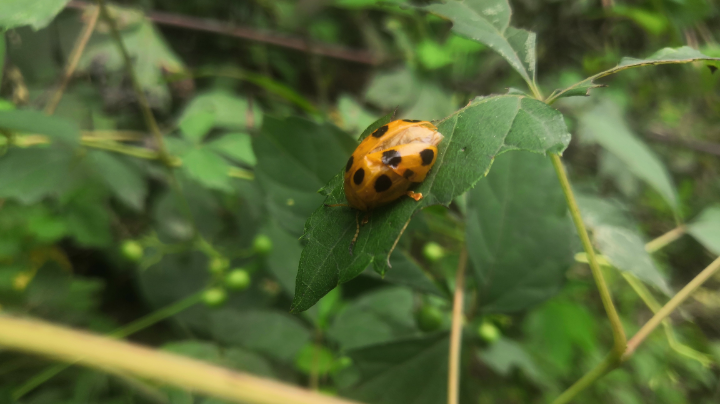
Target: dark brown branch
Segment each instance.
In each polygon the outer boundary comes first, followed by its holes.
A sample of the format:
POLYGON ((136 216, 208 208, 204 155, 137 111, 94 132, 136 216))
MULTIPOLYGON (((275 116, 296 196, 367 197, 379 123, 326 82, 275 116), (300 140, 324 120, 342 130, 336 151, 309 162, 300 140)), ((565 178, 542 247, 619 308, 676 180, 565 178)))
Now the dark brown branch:
MULTIPOLYGON (((302 51, 328 57, 370 65, 375 65, 379 63, 379 59, 366 50, 350 49, 329 44, 311 43, 304 39, 267 31, 263 31, 248 27, 242 27, 210 19, 192 17, 162 12, 152 11, 146 13, 146 17, 158 24, 214 33, 236 37, 302 51)), ((68 3, 67 8, 83 9, 94 4, 89 2, 72 0, 68 3)))
POLYGON ((657 132, 648 132, 644 135, 648 140, 680 146, 692 150, 713 155, 720 156, 720 144, 692 139, 685 139, 678 137, 657 132))

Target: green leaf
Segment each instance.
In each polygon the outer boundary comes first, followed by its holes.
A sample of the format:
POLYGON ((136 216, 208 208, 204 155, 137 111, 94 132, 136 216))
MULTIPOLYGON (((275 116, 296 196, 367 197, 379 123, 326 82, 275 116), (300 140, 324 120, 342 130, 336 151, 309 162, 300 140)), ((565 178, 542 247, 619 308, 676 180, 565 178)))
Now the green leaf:
POLYGON ((262 120, 262 113, 256 102, 251 106, 249 102, 244 98, 222 89, 216 89, 198 95, 192 99, 183 112, 179 121, 202 112, 214 113, 214 126, 220 128, 232 130, 244 130, 254 127, 260 127, 262 120))
MULTIPOLYGON (((321 205, 307 221, 303 238, 307 243, 301 256, 292 311, 303 311, 310 307, 321 297, 340 283, 347 282, 358 275, 372 262, 376 271, 383 275, 388 267, 388 256, 406 224, 415 212, 427 206, 439 204, 447 205, 456 197, 466 191, 488 172, 495 156, 509 150, 526 150, 538 153, 562 152, 568 144, 570 137, 561 114, 543 103, 526 97, 511 95, 478 98, 462 109, 438 123, 438 130, 446 137, 441 144, 435 166, 416 190, 425 196, 419 203, 406 197, 374 210, 367 224, 362 227, 352 256, 349 255, 348 248, 356 230, 355 212, 346 208, 328 208, 321 205)), ((341 171, 322 191, 327 197, 325 204, 345 203, 341 171)), ((386 116, 366 130, 366 134, 389 121, 391 116, 386 116)))
POLYGON ((694 237, 709 250, 716 255, 720 255, 720 205, 716 205, 705 208, 688 226, 688 233, 694 237))
POLYGON ((262 353, 279 360, 288 362, 292 361, 299 352, 310 340, 311 333, 298 319, 279 311, 266 310, 240 311, 228 309, 222 309, 211 313, 211 331, 215 339, 224 343, 238 345, 248 349, 262 353))
MULTIPOLYGON (((607 87, 607 85, 603 84, 588 83, 586 84, 580 85, 563 92, 558 97, 562 98, 566 97, 583 96, 589 96, 592 89, 599 88, 607 87)), ((556 90, 551 97, 552 97, 557 93, 558 93, 564 90, 556 90)))
POLYGON ((698 51, 688 46, 684 46, 679 48, 666 48, 662 49, 646 59, 638 59, 626 57, 622 59, 619 65, 590 77, 572 85, 563 90, 557 91, 547 99, 547 103, 552 103, 558 98, 566 97, 569 91, 572 95, 578 95, 578 89, 587 88, 591 88, 596 85, 593 81, 631 68, 665 64, 681 64, 699 61, 708 61, 719 62, 720 58, 709 57, 698 51))
POLYGON ((291 235, 278 224, 273 221, 273 223, 263 228, 260 233, 268 236, 272 240, 273 247, 266 259, 267 265, 269 270, 275 277, 288 295, 293 297, 295 288, 295 280, 297 273, 297 264, 300 258, 302 249, 297 237, 291 235))
POLYGON ((441 119, 453 113, 458 105, 453 99, 453 95, 436 84, 427 82, 418 85, 419 91, 416 95, 414 104, 413 104, 403 111, 402 116, 411 119, 421 118, 424 120, 434 120, 441 119))
POLYGON ((222 365, 221 353, 219 347, 209 342, 188 340, 186 341, 175 341, 164 344, 161 348, 161 350, 212 363, 222 365))
POLYGON ((341 390, 342 395, 359 401, 377 404, 435 404, 445 402, 447 393, 448 338, 446 333, 439 333, 428 337, 400 340, 350 351, 348 355, 353 361, 358 373, 358 380, 350 386, 341 390))
POLYGON ((35 203, 48 196, 58 196, 72 186, 77 176, 77 167, 73 164, 75 155, 69 150, 53 146, 45 148, 18 149, 14 148, 8 151, 0 160, 0 198, 14 198, 25 204, 35 203))
MULTIPOLYGON (((0 29, 0 66, 5 66, 6 51, 5 29, 0 29)), ((3 74, 4 68, 3 71, 0 71, 0 80, 4 79, 3 78, 3 74)), ((5 100, 0 99, 0 104, 5 100)), ((5 109, 0 105, 0 109, 1 110, 5 109)))
POLYGON ((417 81, 411 70, 403 68, 391 71, 379 72, 374 75, 365 93, 364 97, 368 102, 376 105, 381 108, 389 109, 409 105, 415 101, 417 93, 417 81))
POLYGON ((55 17, 65 7, 69 0, 3 0, 0 4, 0 29, 11 29, 27 25, 31 25, 34 30, 38 30, 48 25, 55 17))
MULTIPOLYGON (((442 297, 447 296, 428 276, 414 259, 407 253, 403 251, 395 250, 391 256, 391 260, 392 270, 387 272, 383 277, 376 272, 370 266, 361 274, 371 277, 393 284, 410 287, 420 292, 433 294, 442 297)), ((300 259, 298 255, 296 262, 300 259)))
POLYGON ((333 353, 328 348, 315 344, 309 343, 301 349, 295 361, 296 368, 305 374, 310 374, 314 372, 320 375, 327 374, 333 367, 335 360, 333 353))
POLYGON ((583 219, 588 227, 592 232, 593 241, 599 250, 608 260, 617 269, 631 273, 641 280, 655 287, 666 294, 671 294, 666 280, 655 264, 651 256, 645 249, 644 239, 637 229, 632 219, 625 214, 619 207, 608 201, 599 198, 581 194, 576 194, 577 199, 583 219))
POLYGON ((444 3, 431 4, 422 8, 433 13, 449 19, 453 24, 452 30, 456 33, 484 44, 500 54, 523 78, 530 86, 535 80, 535 70, 536 66, 535 45, 536 37, 535 33, 515 28, 510 26, 511 9, 507 0, 449 0, 444 3))
POLYGON ((93 150, 88 152, 86 157, 93 172, 98 175, 117 198, 128 206, 138 211, 142 211, 144 206, 147 195, 147 184, 141 172, 137 167, 118 156, 107 152, 93 150))
POLYGON ((367 110, 351 96, 346 94, 341 94, 337 103, 337 108, 340 118, 340 122, 337 122, 339 127, 345 131, 351 133, 359 132, 374 122, 376 118, 376 116, 367 110))
POLYGON ((266 195, 268 210, 281 226, 293 234, 299 235, 307 218, 324 198, 316 192, 330 180, 340 167, 344 166, 349 155, 356 147, 355 141, 330 123, 321 125, 299 118, 281 119, 266 117, 260 135, 253 139, 254 151, 258 161, 255 170, 256 179, 266 195))
POLYGON ((394 287, 385 288, 365 294, 348 305, 338 315, 328 331, 328 336, 338 342, 342 350, 349 350, 367 346, 420 335, 413 319, 413 294, 409 289, 394 287))
POLYGON ((233 190, 228 172, 231 166, 224 159, 206 147, 192 148, 186 153, 181 155, 182 161, 182 169, 189 177, 210 188, 228 192, 233 190))
POLYGON ((448 49, 431 39, 425 39, 417 45, 417 55, 420 62, 424 67, 430 70, 438 69, 447 65, 453 62, 452 56, 448 53, 448 49))
MULTIPOLYGON (((165 73, 174 73, 185 70, 183 62, 167 44, 165 40, 151 21, 141 16, 138 21, 129 24, 120 31, 122 39, 132 58, 134 71, 141 86, 147 93, 151 105, 164 108, 169 106, 170 94, 164 77, 165 73)), ((124 72, 125 64, 116 44, 111 35, 96 32, 88 44, 78 64, 78 69, 88 71, 92 69, 94 61, 102 60, 102 66, 109 71, 119 71, 124 72)), ((132 20, 137 19, 137 10, 118 7, 112 7, 113 15, 122 17, 129 16, 132 20)))
POLYGON ((178 124, 182 135, 189 140, 195 143, 200 143, 214 125, 215 121, 215 112, 212 110, 197 110, 190 114, 184 114, 181 118, 178 124))
POLYGON ((658 192, 675 212, 679 210, 677 192, 668 171, 663 163, 651 149, 631 131, 624 119, 618 107, 609 102, 603 102, 580 116, 580 132, 599 144, 620 159, 626 165, 628 170, 647 183, 658 192))
POLYGON ((46 135, 53 141, 57 141, 68 145, 75 146, 79 144, 80 136, 79 129, 75 123, 61 118, 49 116, 39 111, 31 110, 0 110, 0 130, 4 130, 26 134, 35 134, 46 135))
POLYGON ((496 341, 487 349, 478 354, 479 358, 496 372, 501 375, 506 376, 510 376, 510 372, 515 368, 521 370, 529 379, 537 382, 543 380, 543 376, 533 360, 520 344, 512 340, 504 338, 501 338, 496 341))
POLYGON ((110 210, 106 203, 105 199, 104 190, 89 186, 81 189, 77 192, 70 196, 69 200, 63 211, 69 235, 73 237, 81 246, 94 247, 108 247, 112 242, 112 236, 110 226, 110 210))
POLYGON ((251 136, 245 133, 228 133, 215 140, 208 142, 205 146, 228 158, 238 162, 246 164, 250 166, 255 166, 257 161, 252 147, 252 140, 251 136))
POLYGON ((478 304, 483 312, 511 312, 526 309, 554 295, 565 281, 565 273, 573 262, 575 232, 567 214, 565 199, 549 160, 544 156, 525 153, 510 153, 497 159, 490 174, 467 193, 466 243, 478 290, 478 304))

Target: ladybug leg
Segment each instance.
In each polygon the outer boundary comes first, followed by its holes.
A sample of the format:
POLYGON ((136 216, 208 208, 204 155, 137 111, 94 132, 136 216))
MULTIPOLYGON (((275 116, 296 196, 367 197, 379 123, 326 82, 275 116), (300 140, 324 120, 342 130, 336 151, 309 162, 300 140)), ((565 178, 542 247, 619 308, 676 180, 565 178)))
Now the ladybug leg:
POLYGON ((416 193, 412 191, 407 191, 407 196, 408 196, 416 201, 420 201, 423 197, 423 194, 421 193, 416 193))
POLYGON ((356 232, 350 244, 349 248, 349 252, 352 257, 353 253, 353 249, 356 242, 358 238, 360 230, 360 226, 365 224, 369 221, 370 213, 366 213, 361 222, 359 219, 359 216, 360 210, 356 211, 356 232))

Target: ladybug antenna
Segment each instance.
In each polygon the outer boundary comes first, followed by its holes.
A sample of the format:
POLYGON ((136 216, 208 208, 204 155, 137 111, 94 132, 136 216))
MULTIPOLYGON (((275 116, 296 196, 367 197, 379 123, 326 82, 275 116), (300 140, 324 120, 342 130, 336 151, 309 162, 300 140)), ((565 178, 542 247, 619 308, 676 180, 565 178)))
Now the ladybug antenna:
POLYGON ((356 232, 350 244, 349 248, 349 252, 352 257, 353 254, 353 249, 356 242, 357 241, 360 229, 359 216, 360 211, 356 211, 356 232))

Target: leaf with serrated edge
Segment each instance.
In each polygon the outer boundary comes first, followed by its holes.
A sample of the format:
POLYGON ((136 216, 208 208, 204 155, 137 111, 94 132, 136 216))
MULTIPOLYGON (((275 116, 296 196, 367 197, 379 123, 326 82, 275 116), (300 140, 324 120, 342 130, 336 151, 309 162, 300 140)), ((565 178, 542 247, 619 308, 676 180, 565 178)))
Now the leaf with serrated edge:
MULTIPOLYGON (((382 275, 389 266, 387 260, 393 246, 414 213, 424 207, 437 204, 447 205, 457 196, 465 192, 488 172, 495 156, 509 150, 525 150, 538 153, 561 152, 567 147, 570 137, 561 114, 542 102, 516 95, 502 95, 478 98, 462 109, 438 123, 438 129, 445 137, 439 148, 436 164, 425 179, 415 190, 425 196, 420 202, 405 198, 373 210, 367 223, 362 227, 352 257, 347 250, 356 229, 355 213, 352 209, 319 207, 307 221, 303 238, 306 242, 300 261, 292 312, 304 311, 333 288, 356 277, 372 262, 376 271, 382 275)), ((341 171, 322 191, 328 204, 345 203, 341 171)), ((387 115, 366 130, 366 134, 390 121, 387 115)))
MULTIPOLYGON (((551 103, 559 98, 570 96, 566 94, 580 88, 595 85, 594 81, 601 78, 614 74, 627 69, 646 66, 666 64, 681 64, 699 61, 711 61, 720 62, 720 58, 715 58, 707 56, 696 50, 687 46, 677 48, 664 48, 649 57, 645 59, 623 58, 618 66, 607 70, 592 76, 556 93, 552 96, 548 98, 547 102, 551 103)), ((576 93, 572 95, 580 95, 576 93)))
POLYGON ((456 33, 484 44, 499 53, 523 78, 529 85, 535 81, 535 68, 536 64, 535 47, 536 35, 532 32, 515 28, 510 26, 511 9, 507 0, 467 0, 459 1, 451 0, 444 3, 431 4, 422 8, 428 11, 451 20, 453 24, 452 30, 456 33))

